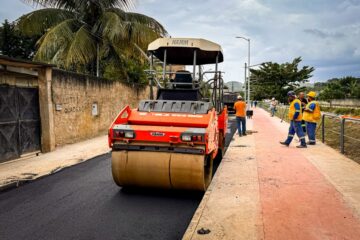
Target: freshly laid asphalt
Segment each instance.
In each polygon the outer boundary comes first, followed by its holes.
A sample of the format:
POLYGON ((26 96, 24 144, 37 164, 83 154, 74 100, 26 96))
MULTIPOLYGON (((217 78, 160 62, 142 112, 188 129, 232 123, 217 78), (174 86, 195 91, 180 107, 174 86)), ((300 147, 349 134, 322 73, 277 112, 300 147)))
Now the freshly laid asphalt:
MULTIPOLYGON (((202 197, 202 193, 156 190, 121 189, 113 182, 111 174, 111 163, 110 154, 106 154, 64 170, 55 174, 14 189, 0 193, 0 240, 6 240, 25 239, 29 240, 52 239, 118 239, 181 239, 202 197)), ((229 144, 235 131, 235 122, 231 119, 226 141, 226 147, 229 144)))

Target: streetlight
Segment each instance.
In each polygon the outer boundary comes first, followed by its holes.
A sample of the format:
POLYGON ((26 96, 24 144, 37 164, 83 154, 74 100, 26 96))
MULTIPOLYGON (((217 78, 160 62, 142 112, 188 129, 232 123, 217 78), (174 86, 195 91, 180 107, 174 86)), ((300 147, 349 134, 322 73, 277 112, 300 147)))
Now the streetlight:
MULTIPOLYGON (((248 77, 247 75, 248 81, 247 80, 248 85, 248 87, 247 91, 248 89, 247 100, 248 104, 247 105, 249 110, 250 102, 250 66, 249 68, 250 64, 250 38, 240 37, 242 36, 238 36, 235 38, 242 39, 248 41, 248 62, 247 66, 248 66, 245 70, 245 74, 247 69, 248 73, 248 77)), ((246 79, 245 80, 246 82, 246 79)))

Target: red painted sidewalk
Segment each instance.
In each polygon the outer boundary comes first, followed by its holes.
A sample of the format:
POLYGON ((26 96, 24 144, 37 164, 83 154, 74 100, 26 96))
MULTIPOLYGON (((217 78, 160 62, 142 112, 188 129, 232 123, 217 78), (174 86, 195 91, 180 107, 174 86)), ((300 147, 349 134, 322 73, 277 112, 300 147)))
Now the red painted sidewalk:
POLYGON ((257 157, 261 210, 263 225, 263 238, 269 239, 360 239, 360 223, 358 218, 354 214, 352 210, 343 199, 342 196, 336 189, 324 176, 308 159, 304 153, 310 149, 298 149, 294 147, 298 144, 295 140, 289 148, 278 144, 279 141, 285 139, 287 135, 284 131, 279 131, 279 128, 273 120, 269 120, 268 114, 262 110, 256 110, 254 116, 254 126, 256 131, 255 138, 256 159, 257 157))
POLYGON ((253 240, 264 239, 275 240, 328 240, 347 239, 356 240, 360 239, 360 165, 331 148, 321 143, 304 149, 298 149, 294 146, 300 143, 294 141, 289 148, 278 143, 286 138, 289 124, 284 122, 280 123, 280 118, 270 117, 268 113, 261 109, 254 109, 253 119, 248 121, 248 129, 254 132, 243 138, 235 135, 218 169, 212 182, 188 227, 183 239, 200 240, 216 240, 220 239, 253 240), (208 234, 202 235, 197 232, 202 228, 211 230, 208 234))

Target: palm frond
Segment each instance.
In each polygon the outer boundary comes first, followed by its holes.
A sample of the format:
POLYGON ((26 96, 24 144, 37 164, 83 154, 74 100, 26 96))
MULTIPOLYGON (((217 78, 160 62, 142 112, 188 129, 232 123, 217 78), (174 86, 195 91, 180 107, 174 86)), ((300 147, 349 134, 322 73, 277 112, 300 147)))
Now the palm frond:
POLYGON ((56 64, 67 69, 86 69, 92 71, 95 60, 99 53, 99 58, 119 64, 121 61, 129 58, 134 59, 138 62, 142 57, 146 60, 146 56, 140 55, 141 49, 146 49, 148 43, 159 37, 168 35, 165 29, 156 19, 137 13, 125 12, 135 5, 136 0, 22 0, 22 1, 36 6, 47 7, 52 7, 49 9, 42 9, 23 16, 19 20, 19 27, 25 32, 29 34, 34 34, 45 33, 38 42, 38 50, 34 59, 56 64), (96 51, 99 45, 100 52, 96 51))
POLYGON ((63 61, 59 62, 59 60, 67 47, 74 37, 74 30, 75 32, 78 25, 77 19, 69 19, 60 23, 54 27, 49 30, 37 43, 39 47, 34 58, 35 60, 44 61, 50 63, 63 65, 63 61))
POLYGON ((163 26, 154 19, 141 14, 133 13, 128 13, 120 9, 108 9, 102 16, 97 25, 93 28, 93 32, 100 36, 104 40, 106 39, 120 58, 136 56, 141 59, 144 59, 139 49, 143 50, 146 49, 148 44, 157 38, 168 34, 167 33, 163 26))
POLYGON ((124 11, 118 8, 112 8, 107 10, 107 12, 112 12, 116 13, 123 22, 128 22, 141 24, 151 29, 158 34, 158 35, 163 37, 168 35, 168 34, 164 27, 156 20, 155 19, 145 15, 137 13, 127 12, 124 11))
POLYGON ((74 13, 66 10, 51 8, 46 9, 40 9, 24 15, 20 17, 17 21, 17 25, 21 32, 29 36, 42 34, 48 29, 68 19, 74 18, 74 13))
POLYGON ((104 37, 110 41, 115 43, 121 41, 127 37, 123 20, 115 13, 113 12, 105 12, 100 19, 93 29, 93 32, 96 32, 103 37, 104 37))
POLYGON ((74 11, 89 4, 94 4, 99 6, 103 9, 110 8, 116 8, 129 9, 133 8, 135 4, 135 0, 100 0, 102 1, 96 0, 21 0, 24 2, 28 4, 36 7, 38 6, 56 8, 69 10, 74 11))
POLYGON ((96 39, 87 28, 87 27, 88 26, 84 25, 80 27, 80 28, 75 34, 67 51, 67 54, 65 64, 68 67, 74 64, 78 63, 83 64, 87 64, 94 60, 96 58, 97 52, 96 46, 97 42, 96 39))
MULTIPOLYGON (((118 8, 126 10, 133 8, 135 5, 135 0, 100 0, 102 1, 93 0, 92 2, 93 4, 97 4, 99 6, 103 9, 114 8, 118 8)), ((79 2, 83 1, 84 2, 88 2, 88 0, 80 0, 79 2)))
POLYGON ((146 47, 151 42, 160 37, 160 35, 151 28, 147 26, 137 22, 126 22, 125 24, 125 28, 127 35, 128 39, 127 40, 128 42, 135 43, 143 48, 146 47))
POLYGON ((112 9, 105 12, 102 17, 93 31, 96 32, 104 38, 107 38, 114 45, 122 45, 121 41, 127 44, 132 42, 135 43, 143 48, 146 48, 147 44, 152 41, 159 37, 166 35, 167 33, 163 26, 155 20, 151 18, 144 15, 138 14, 129 14, 119 9, 112 9))
POLYGON ((127 12, 126 14, 126 18, 128 22, 133 22, 144 25, 150 28, 162 37, 164 37, 168 35, 168 34, 164 27, 156 20, 155 19, 145 15, 137 13, 127 12))
POLYGON ((54 8, 70 10, 75 10, 76 8, 76 0, 21 0, 25 3, 31 5, 35 7, 39 7, 39 6, 43 7, 54 8))

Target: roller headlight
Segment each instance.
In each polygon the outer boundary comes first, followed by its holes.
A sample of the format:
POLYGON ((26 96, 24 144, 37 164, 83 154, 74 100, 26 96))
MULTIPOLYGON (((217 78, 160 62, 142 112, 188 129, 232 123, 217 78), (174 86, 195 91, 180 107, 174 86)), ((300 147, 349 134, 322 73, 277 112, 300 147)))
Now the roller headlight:
POLYGON ((191 135, 185 135, 185 134, 181 136, 181 140, 185 142, 190 142, 192 140, 191 135))
POLYGON ((134 138, 134 136, 135 136, 133 131, 126 131, 125 134, 125 138, 134 138))

